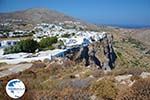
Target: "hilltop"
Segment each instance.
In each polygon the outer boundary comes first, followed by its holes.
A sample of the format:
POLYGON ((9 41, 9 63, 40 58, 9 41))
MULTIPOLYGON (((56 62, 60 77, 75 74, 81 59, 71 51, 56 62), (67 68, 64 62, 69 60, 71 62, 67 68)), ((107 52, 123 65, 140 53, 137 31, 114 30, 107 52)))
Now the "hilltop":
POLYGON ((31 8, 33 9, 22 10, 24 11, 19 11, 8 13, 0 13, 0 22, 23 22, 31 24, 36 24, 45 22, 48 23, 58 22, 67 21, 75 21, 75 19, 69 16, 66 16, 65 14, 52 10, 51 10, 44 8, 31 8))
POLYGON ((137 39, 149 46, 150 46, 150 29, 139 29, 141 30, 136 30, 131 34, 133 38, 137 39))
POLYGON ((10 30, 21 29, 25 30, 29 30, 36 26, 37 24, 46 23, 57 23, 55 24, 61 23, 65 23, 69 24, 76 23, 80 23, 81 25, 85 25, 92 29, 96 29, 97 27, 97 26, 80 20, 67 15, 57 11, 52 10, 45 8, 32 8, 30 9, 19 11, 4 13, 0 13, 0 23, 4 25, 5 26, 1 26, 0 29, 3 30, 4 28, 10 30))

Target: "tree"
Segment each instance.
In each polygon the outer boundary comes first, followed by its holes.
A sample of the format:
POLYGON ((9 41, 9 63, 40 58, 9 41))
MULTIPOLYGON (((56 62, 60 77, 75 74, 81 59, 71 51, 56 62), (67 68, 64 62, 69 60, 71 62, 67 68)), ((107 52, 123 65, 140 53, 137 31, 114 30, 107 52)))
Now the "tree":
POLYGON ((60 36, 64 38, 68 38, 72 35, 68 34, 64 34, 60 36))
POLYGON ((25 39, 27 40, 22 40, 19 42, 14 46, 9 47, 4 49, 4 54, 15 53, 24 52, 31 53, 35 52, 35 51, 39 46, 39 45, 36 40, 35 42, 33 39, 25 39))
POLYGON ((53 45, 51 44, 57 43, 57 39, 58 41, 57 37, 46 37, 48 38, 44 38, 39 42, 40 48, 47 48, 48 47, 53 45))
POLYGON ((35 52, 35 50, 39 47, 39 43, 38 45, 37 41, 35 41, 32 39, 28 39, 20 41, 17 45, 20 47, 22 52, 26 52, 31 53, 35 52))

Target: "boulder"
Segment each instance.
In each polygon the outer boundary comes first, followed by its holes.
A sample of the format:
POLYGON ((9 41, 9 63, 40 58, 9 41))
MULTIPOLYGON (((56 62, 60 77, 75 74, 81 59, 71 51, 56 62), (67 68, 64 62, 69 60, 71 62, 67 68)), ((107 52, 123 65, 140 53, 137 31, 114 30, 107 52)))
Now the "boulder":
POLYGON ((120 75, 115 77, 115 80, 119 82, 127 80, 131 80, 129 79, 133 76, 130 74, 128 75, 120 75))
POLYGON ((147 78, 150 77, 150 73, 148 72, 142 72, 140 76, 143 78, 147 78))
POLYGON ((115 79, 119 84, 131 86, 133 82, 132 80, 131 82, 131 77, 134 75, 129 74, 131 75, 124 75, 116 76, 115 79))

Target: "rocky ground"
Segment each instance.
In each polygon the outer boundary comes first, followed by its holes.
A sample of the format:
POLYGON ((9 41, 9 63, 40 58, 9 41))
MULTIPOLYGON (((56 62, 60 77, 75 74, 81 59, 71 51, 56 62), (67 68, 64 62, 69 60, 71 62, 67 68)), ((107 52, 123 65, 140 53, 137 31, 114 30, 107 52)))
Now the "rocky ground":
POLYGON ((63 60, 57 60, 50 62, 34 62, 32 67, 27 70, 26 71, 11 75, 11 76, 1 78, 0 95, 1 99, 9 100, 10 99, 7 95, 5 91, 5 86, 7 82, 11 79, 16 78, 21 79, 25 84, 26 88, 26 92, 24 96, 21 98, 24 100, 133 100, 130 98, 135 98, 135 100, 149 100, 150 84, 150 68, 139 67, 115 69, 110 72, 105 73, 105 71, 95 68, 87 68, 82 65, 82 63, 78 64, 76 64, 72 61, 68 60, 68 61, 61 59, 63 60))

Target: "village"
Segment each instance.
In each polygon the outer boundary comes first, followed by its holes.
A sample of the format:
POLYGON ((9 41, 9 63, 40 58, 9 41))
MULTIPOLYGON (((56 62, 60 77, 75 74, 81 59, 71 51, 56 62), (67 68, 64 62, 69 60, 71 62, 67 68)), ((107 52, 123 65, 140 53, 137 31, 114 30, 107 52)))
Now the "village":
MULTIPOLYGON (((30 31, 28 32, 21 30, 16 30, 13 32, 4 33, 3 35, 6 35, 6 33, 8 37, 22 37, 27 36, 27 34, 32 32, 33 33, 32 37, 35 41, 40 42, 41 40, 42 39, 48 37, 57 37, 59 42, 60 41, 64 44, 52 50, 40 51, 36 50, 36 53, 28 53, 22 52, 16 53, 4 54, 4 49, 8 47, 16 45, 16 43, 20 41, 20 38, 16 39, 5 39, 0 41, 0 63, 2 63, 4 62, 8 64, 17 64, 23 62, 31 62, 39 60, 43 61, 44 59, 48 59, 50 60, 55 57, 64 57, 67 52, 75 49, 76 48, 82 48, 83 44, 86 45, 90 44, 94 42, 99 41, 105 38, 107 33, 105 32, 101 32, 89 31, 83 30, 84 26, 78 25, 76 25, 80 27, 75 28, 71 26, 64 26, 64 24, 62 23, 56 24, 58 25, 54 24, 40 23, 42 24, 39 24, 30 31)), ((1 33, 1 37, 2 39, 2 35, 1 33)))

